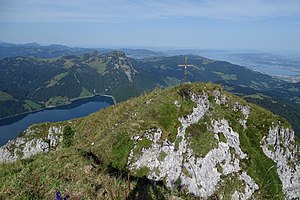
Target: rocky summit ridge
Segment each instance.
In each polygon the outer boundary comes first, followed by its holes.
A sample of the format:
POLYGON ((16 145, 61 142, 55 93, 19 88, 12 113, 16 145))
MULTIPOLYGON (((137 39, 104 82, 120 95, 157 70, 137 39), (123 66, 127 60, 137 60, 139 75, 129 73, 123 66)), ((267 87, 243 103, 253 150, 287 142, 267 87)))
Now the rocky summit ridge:
POLYGON ((113 70, 114 69, 122 70, 126 75, 128 79, 128 81, 132 83, 133 81, 133 77, 137 72, 134 68, 132 64, 127 57, 124 52, 120 51, 114 51, 110 53, 109 53, 107 57, 108 62, 113 66, 113 70))
POLYGON ((29 128, 22 137, 12 141, 0 148, 0 181, 0 197, 15 195, 21 197, 26 197, 29 185, 35 185, 30 190, 40 198, 49 199, 58 190, 68 194, 72 197, 79 197, 106 199, 116 199, 112 193, 108 192, 116 188, 121 191, 119 198, 136 199, 143 198, 154 199, 170 199, 175 198, 192 199, 196 198, 209 199, 293 199, 300 196, 300 151, 299 140, 295 137, 290 125, 283 119, 257 106, 247 103, 239 98, 223 91, 221 86, 208 83, 192 83, 165 89, 157 89, 152 92, 108 108, 86 117, 65 122, 40 124, 29 128), (25 177, 28 171, 38 177, 23 183, 23 187, 16 186, 14 179, 8 180, 8 176, 25 177), (64 132, 66 127, 70 127, 74 132, 70 146, 65 145, 66 136, 64 132), (119 184, 109 184, 104 180, 111 180, 112 176, 104 177, 110 174, 112 169, 128 177, 120 175, 114 178, 119 184), (150 187, 144 182, 140 180, 150 181, 150 187), (53 159, 60 167, 51 164, 53 159), (42 180, 47 179, 47 184, 42 180))

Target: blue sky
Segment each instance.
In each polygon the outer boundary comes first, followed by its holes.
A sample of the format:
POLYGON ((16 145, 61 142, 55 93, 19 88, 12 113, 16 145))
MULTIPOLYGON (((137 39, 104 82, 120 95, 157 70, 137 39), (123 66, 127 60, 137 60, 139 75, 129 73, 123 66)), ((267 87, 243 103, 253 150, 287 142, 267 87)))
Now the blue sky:
POLYGON ((188 48, 211 49, 267 49, 299 51, 300 45, 300 0, 180 0, 58 0, 0 0, 0 39, 8 42, 19 43, 37 42, 43 44, 63 44, 71 46, 100 47, 137 47, 160 48, 188 48))

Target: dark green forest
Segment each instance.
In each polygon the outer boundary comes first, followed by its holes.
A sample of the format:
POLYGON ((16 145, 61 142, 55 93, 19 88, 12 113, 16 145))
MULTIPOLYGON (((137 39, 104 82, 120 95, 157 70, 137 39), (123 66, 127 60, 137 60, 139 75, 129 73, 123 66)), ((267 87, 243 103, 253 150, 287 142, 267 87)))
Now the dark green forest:
MULTIPOLYGON (((183 63, 186 55, 170 56, 158 56, 149 58, 135 59, 126 56, 124 52, 118 51, 113 51, 109 53, 100 53, 96 51, 92 51, 87 53, 45 58, 43 54, 38 57, 24 57, 20 56, 3 58, 0 62, 0 118, 6 117, 43 108, 49 106, 54 106, 68 103, 75 98, 89 96, 96 94, 105 94, 114 96, 117 102, 120 102, 139 95, 158 87, 165 87, 182 83, 183 77, 183 69, 177 66, 183 63)), ((289 120, 299 135, 299 128, 297 125, 300 121, 299 111, 300 99, 300 84, 286 82, 261 73, 252 71, 244 67, 221 61, 210 60, 200 56, 192 55, 187 55, 190 63, 195 66, 188 68, 188 81, 194 82, 196 81, 217 83, 223 85, 224 89, 230 92, 244 97, 248 101, 259 105, 289 120), (271 98, 249 98, 249 96, 258 93, 271 98)))

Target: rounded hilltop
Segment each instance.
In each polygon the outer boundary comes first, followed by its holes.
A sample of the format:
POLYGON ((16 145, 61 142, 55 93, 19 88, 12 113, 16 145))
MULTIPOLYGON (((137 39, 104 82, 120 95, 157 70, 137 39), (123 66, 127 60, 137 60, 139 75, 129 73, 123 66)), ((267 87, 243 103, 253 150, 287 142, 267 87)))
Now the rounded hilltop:
POLYGON ((5 163, 0 166, 0 198, 12 197, 52 199, 57 191, 75 198, 116 199, 120 198, 135 199, 171 199, 176 197, 186 199, 202 198, 207 199, 291 199, 300 195, 299 187, 300 183, 299 142, 289 124, 283 119, 262 108, 246 102, 238 97, 223 91, 222 86, 209 83, 201 83, 197 82, 153 91, 102 110, 87 117, 64 122, 40 124, 29 128, 23 137, 13 141, 0 149, 2 161, 15 161, 11 163, 5 163), (38 144, 43 144, 44 149, 39 150, 38 144), (27 159, 20 159, 31 152, 27 159))

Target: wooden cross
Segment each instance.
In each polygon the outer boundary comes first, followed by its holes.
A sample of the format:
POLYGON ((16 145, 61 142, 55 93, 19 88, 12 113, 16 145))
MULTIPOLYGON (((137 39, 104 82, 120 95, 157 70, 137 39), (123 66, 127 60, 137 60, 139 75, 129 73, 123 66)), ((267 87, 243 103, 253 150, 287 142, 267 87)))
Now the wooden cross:
POLYGON ((187 81, 187 67, 190 67, 195 65, 188 65, 187 62, 187 57, 185 57, 185 64, 183 65, 178 65, 178 67, 184 67, 184 83, 188 82, 187 81))

